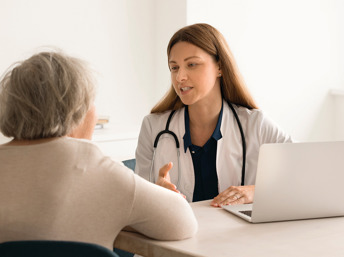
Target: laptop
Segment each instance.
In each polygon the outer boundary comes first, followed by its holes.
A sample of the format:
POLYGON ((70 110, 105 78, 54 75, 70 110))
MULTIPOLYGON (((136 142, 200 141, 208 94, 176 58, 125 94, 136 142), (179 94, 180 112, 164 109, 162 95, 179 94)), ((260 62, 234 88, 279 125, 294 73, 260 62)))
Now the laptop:
POLYGON ((250 222, 254 223, 306 219, 340 216, 344 216, 344 141, 336 142, 281 143, 275 144, 265 144, 261 146, 259 154, 255 187, 255 192, 253 204, 235 205, 222 206, 222 208, 250 222))

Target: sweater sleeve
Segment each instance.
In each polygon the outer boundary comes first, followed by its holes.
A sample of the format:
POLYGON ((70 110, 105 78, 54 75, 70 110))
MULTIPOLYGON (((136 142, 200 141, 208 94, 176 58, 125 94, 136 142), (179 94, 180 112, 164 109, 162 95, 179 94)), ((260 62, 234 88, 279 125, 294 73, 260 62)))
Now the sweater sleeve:
POLYGON ((193 212, 190 206, 184 198, 178 194, 149 182, 136 175, 135 176, 135 195, 130 218, 130 226, 139 232, 151 238, 162 240, 182 240, 193 236, 197 232, 198 224, 193 212))

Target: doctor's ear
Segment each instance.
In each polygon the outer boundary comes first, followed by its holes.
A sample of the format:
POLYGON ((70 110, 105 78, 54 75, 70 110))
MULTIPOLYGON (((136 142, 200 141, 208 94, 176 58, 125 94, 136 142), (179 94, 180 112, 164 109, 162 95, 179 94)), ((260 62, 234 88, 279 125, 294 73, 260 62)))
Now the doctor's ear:
POLYGON ((217 62, 218 68, 218 77, 221 77, 222 76, 222 72, 221 65, 220 61, 217 62))
POLYGON ((218 72, 218 77, 221 77, 222 75, 222 71, 219 67, 218 72))

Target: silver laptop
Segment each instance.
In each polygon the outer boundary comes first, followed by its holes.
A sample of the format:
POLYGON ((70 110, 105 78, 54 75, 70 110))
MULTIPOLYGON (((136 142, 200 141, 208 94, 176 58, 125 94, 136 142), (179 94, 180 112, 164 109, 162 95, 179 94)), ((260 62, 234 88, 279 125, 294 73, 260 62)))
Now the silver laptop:
POLYGON ((302 143, 270 144, 265 144, 261 146, 259 154, 256 180, 255 192, 253 204, 227 206, 223 206, 222 208, 250 222, 254 223, 317 218, 339 216, 344 216, 344 141, 342 142, 324 142, 302 143))

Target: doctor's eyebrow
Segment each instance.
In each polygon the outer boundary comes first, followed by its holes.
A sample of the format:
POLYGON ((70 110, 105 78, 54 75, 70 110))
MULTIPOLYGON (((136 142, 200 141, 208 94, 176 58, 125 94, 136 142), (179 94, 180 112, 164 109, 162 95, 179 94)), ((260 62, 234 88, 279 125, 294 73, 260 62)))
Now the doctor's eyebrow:
MULTIPOLYGON (((196 58, 201 59, 201 57, 197 56, 191 56, 186 58, 185 57, 184 61, 188 61, 190 59, 196 58)), ((169 60, 169 63, 175 63, 177 62, 173 60, 169 60)))

